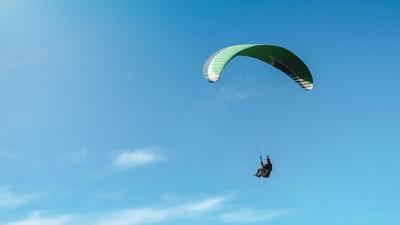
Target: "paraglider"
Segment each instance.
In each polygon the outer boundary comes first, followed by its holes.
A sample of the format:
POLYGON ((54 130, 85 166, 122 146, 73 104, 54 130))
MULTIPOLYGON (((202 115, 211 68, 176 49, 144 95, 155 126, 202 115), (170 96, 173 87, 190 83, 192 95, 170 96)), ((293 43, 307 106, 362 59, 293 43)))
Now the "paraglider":
MULTIPOLYGON (((254 58, 260 60, 265 63, 269 64, 278 69, 295 81, 302 89, 309 91, 313 89, 313 78, 307 66, 300 58, 290 51, 282 47, 270 45, 254 44, 244 44, 240 45, 229 46, 218 51, 209 57, 203 68, 203 73, 206 80, 211 83, 215 83, 219 81, 224 69, 231 60, 238 56, 242 56, 254 58)), ((261 167, 254 176, 267 178, 270 176, 272 169, 272 164, 268 155, 265 164, 260 155, 261 163, 261 167)))
POLYGON ((272 164, 268 154, 265 164, 264 163, 262 159, 261 154, 260 156, 261 167, 259 168, 254 176, 267 178, 269 177, 272 170, 272 164))

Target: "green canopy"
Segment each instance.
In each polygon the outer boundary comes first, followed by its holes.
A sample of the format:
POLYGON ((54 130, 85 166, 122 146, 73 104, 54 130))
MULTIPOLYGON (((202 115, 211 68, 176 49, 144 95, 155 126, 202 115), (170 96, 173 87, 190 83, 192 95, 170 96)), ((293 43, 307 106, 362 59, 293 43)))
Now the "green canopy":
POLYGON ((241 45, 236 45, 227 47, 220 50, 214 54, 209 58, 204 66, 204 76, 208 81, 213 83, 218 81, 224 68, 231 60, 237 56, 245 56, 255 58, 272 65, 286 74, 291 78, 299 85, 306 90, 311 90, 313 87, 313 79, 309 70, 303 61, 298 57, 287 49, 277 46, 253 44, 245 44, 241 45))

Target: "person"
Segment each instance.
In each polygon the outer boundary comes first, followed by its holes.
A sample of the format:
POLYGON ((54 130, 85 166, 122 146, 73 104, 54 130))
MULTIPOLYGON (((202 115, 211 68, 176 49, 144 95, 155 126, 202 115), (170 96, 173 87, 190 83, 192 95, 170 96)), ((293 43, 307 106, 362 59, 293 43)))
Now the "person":
POLYGON ((262 160, 262 158, 260 155, 261 164, 261 168, 258 169, 255 175, 255 176, 259 177, 263 176, 262 177, 268 178, 269 177, 272 170, 272 164, 268 154, 265 165, 262 160))

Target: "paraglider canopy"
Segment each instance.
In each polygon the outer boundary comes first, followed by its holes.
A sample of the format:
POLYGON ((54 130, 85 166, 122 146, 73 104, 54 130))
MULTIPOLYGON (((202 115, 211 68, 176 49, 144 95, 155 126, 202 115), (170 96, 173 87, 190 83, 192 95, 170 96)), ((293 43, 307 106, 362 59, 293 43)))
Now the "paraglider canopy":
POLYGON ((245 56, 255 58, 271 65, 280 70, 286 74, 305 90, 311 90, 313 87, 313 79, 309 70, 303 61, 298 57, 287 49, 277 46, 253 44, 244 44, 242 45, 235 45, 224 48, 218 51, 210 57, 205 64, 203 70, 204 75, 207 80, 212 83, 218 82, 225 66, 234 58, 238 56, 245 56))

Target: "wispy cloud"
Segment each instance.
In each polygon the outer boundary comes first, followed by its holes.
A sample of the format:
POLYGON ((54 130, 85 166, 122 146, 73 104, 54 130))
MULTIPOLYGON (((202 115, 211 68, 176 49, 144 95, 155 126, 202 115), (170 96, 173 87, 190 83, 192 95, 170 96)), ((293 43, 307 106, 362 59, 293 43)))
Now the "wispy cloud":
POLYGON ((222 196, 214 196, 195 201, 182 203, 170 206, 158 206, 126 209, 107 213, 103 213, 87 216, 89 215, 70 215, 64 214, 60 215, 46 216, 39 212, 33 212, 28 218, 21 220, 5 223, 5 225, 136 225, 160 223, 173 221, 201 215, 214 211, 220 207, 226 200, 226 198, 222 196))
POLYGON ((246 223, 265 222, 286 215, 290 211, 286 210, 257 210, 246 208, 244 209, 240 209, 236 211, 224 213, 220 216, 220 218, 223 222, 230 223, 246 223))
POLYGON ((48 56, 48 50, 46 49, 39 49, 33 52, 24 52, 19 50, 15 50, 7 54, 0 57, 0 64, 2 67, 6 67, 14 69, 23 68, 42 60, 48 56))
POLYGON ((32 165, 36 163, 35 161, 26 154, 22 154, 22 152, 16 151, 18 150, 8 148, 4 146, 0 145, 0 161, 4 161, 6 163, 15 163, 15 162, 19 163, 28 164, 32 165))
POLYGON ((175 223, 183 223, 185 220, 188 224, 192 219, 199 223, 206 223, 210 222, 222 224, 242 224, 263 223, 289 214, 294 210, 265 210, 261 209, 257 210, 250 208, 241 208, 232 211, 232 205, 227 202, 231 199, 230 195, 218 195, 199 198, 187 199, 190 197, 183 197, 184 200, 176 202, 175 197, 173 202, 168 201, 142 207, 127 208, 113 211, 90 214, 71 214, 45 215, 41 212, 34 212, 25 219, 7 222, 1 224, 10 225, 141 225, 152 224, 175 223))
POLYGON ((209 212, 218 208, 226 199, 223 197, 211 197, 195 202, 186 203, 174 206, 160 208, 154 207, 129 209, 127 210, 115 212, 105 216, 98 222, 93 224, 100 225, 107 225, 111 224, 116 225, 130 225, 149 224, 170 221, 176 219, 182 219, 190 216, 199 215, 209 212))
POLYGON ((7 148, 0 146, 0 160, 13 160, 17 159, 17 158, 16 154, 12 152, 12 151, 7 148))
POLYGON ((155 148, 142 148, 140 149, 123 151, 117 154, 114 159, 113 164, 117 167, 121 169, 125 169, 142 166, 154 163, 156 162, 165 161, 166 159, 164 156, 157 152, 155 148))
POLYGON ((40 195, 34 194, 30 194, 16 193, 11 191, 11 187, 0 187, 0 208, 14 208, 19 206, 24 205, 38 198, 39 196, 40 195))
POLYGON ((64 161, 75 163, 80 163, 82 162, 88 157, 89 153, 88 149, 87 149, 84 148, 77 151, 67 154, 60 156, 60 160, 61 159, 64 161))
POLYGON ((232 103, 237 103, 245 101, 258 95, 259 95, 259 93, 241 90, 239 89, 223 87, 223 88, 220 89, 220 92, 223 97, 227 102, 232 103))
POLYGON ((96 195, 97 198, 105 200, 120 200, 124 198, 125 196, 125 194, 121 192, 102 192, 104 193, 100 193, 96 195))
POLYGON ((34 212, 26 219, 7 223, 4 225, 65 225, 69 224, 71 223, 68 223, 72 221, 72 216, 66 215, 51 216, 49 217, 42 216, 42 212, 34 212))

